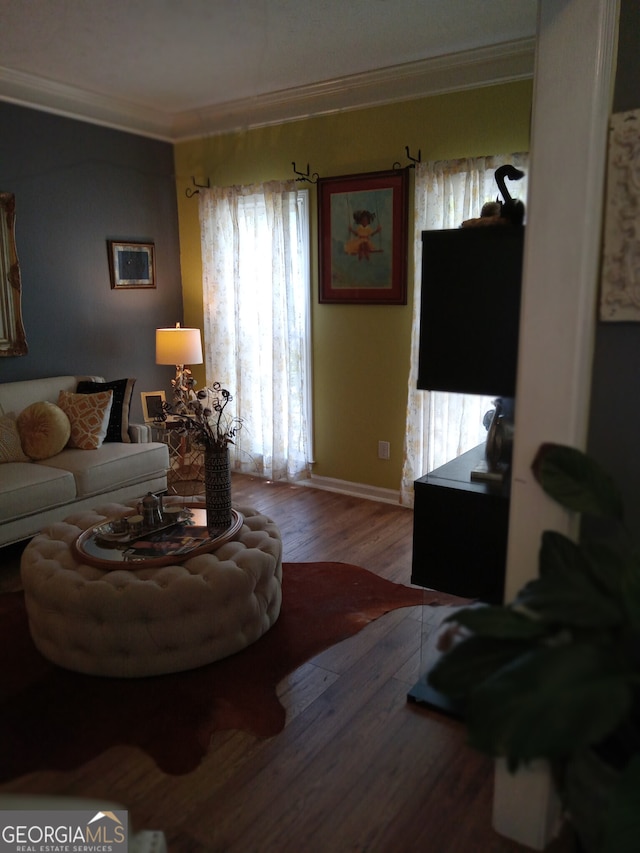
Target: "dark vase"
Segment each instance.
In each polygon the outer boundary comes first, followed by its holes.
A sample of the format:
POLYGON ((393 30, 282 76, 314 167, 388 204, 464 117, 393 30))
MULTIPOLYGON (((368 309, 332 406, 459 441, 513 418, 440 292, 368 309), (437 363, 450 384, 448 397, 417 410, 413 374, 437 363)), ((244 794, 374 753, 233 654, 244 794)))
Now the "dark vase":
POLYGON ((225 448, 206 448, 205 453, 204 477, 207 526, 210 532, 220 532, 229 528, 232 520, 230 463, 229 450, 225 448))

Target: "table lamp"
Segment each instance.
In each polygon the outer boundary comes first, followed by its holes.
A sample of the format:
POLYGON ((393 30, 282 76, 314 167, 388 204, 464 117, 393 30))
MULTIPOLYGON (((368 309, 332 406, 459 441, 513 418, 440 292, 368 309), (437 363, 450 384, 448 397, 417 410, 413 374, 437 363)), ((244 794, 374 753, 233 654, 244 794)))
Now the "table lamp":
POLYGON ((172 382, 176 402, 185 402, 190 398, 194 384, 188 364, 201 364, 203 360, 200 330, 195 328, 182 328, 178 322, 174 328, 164 328, 156 329, 156 364, 174 364, 176 368, 176 375, 172 382))

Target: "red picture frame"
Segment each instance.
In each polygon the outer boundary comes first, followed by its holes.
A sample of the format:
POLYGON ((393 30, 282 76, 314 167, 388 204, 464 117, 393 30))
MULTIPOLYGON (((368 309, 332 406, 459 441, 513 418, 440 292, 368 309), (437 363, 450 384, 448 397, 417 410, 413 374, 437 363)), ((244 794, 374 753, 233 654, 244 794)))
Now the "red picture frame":
POLYGON ((408 201, 408 170, 396 170, 318 179, 319 277, 319 303, 326 303, 402 305, 407 303, 408 201))

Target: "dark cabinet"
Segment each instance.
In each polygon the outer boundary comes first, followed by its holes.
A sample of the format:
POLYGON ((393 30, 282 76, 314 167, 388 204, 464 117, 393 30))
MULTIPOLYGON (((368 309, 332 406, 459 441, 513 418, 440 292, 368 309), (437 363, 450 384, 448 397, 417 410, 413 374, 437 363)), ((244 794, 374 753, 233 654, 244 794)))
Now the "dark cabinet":
MULTIPOLYGON (((418 388, 425 389, 515 398, 524 226, 491 226, 485 227, 423 232, 422 291, 418 388)), ((509 509, 509 473, 502 482, 472 481, 471 473, 484 458, 485 445, 479 446, 415 481, 412 582, 432 589, 499 604, 503 598, 509 509)))
POLYGON ((480 445, 415 481, 412 583, 457 595, 493 603, 501 603, 503 599, 509 507, 508 483, 476 482, 470 480, 470 473, 484 457, 484 445, 480 445))

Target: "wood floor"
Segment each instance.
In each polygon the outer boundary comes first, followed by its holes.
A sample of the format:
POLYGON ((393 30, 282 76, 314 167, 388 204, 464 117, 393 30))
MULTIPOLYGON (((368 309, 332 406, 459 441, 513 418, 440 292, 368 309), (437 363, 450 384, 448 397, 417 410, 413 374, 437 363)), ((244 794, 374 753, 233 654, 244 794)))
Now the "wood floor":
MULTIPOLYGON (((497 835, 491 828, 493 762, 467 748, 462 724, 405 699, 420 674, 421 642, 442 617, 442 608, 403 608, 380 618, 355 636, 314 658, 281 683, 279 690, 289 716, 284 732, 270 739, 259 739, 240 732, 217 733, 200 768, 185 776, 166 776, 141 751, 124 746, 112 749, 73 772, 38 772, 0 786, 0 792, 61 794, 113 799, 128 808, 133 827, 164 830, 171 853, 442 853, 516 853, 527 849, 497 835)), ((269 483, 252 477, 234 476, 233 496, 237 505, 254 506, 277 521, 283 537, 285 562, 339 561, 359 564, 393 581, 409 584, 413 512, 404 508, 303 487, 269 483)), ((549 848, 556 853, 573 850, 572 840, 566 834, 549 848)), ((83 725, 82 708, 78 708, 78 725, 83 725)))

